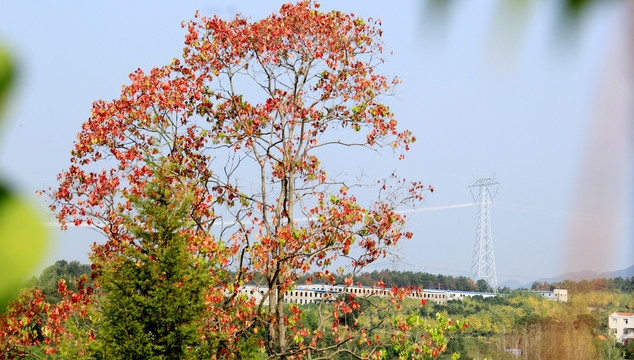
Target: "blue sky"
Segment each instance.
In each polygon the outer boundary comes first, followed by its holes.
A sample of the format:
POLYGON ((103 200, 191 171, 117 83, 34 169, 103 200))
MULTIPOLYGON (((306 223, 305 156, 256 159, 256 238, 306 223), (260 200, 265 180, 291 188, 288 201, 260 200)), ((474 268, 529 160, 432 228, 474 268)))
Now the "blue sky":
MULTIPOLYGON (((473 202, 467 186, 477 177, 488 177, 495 171, 501 184, 492 212, 493 239, 500 283, 512 277, 522 282, 576 270, 612 271, 634 265, 634 223, 632 167, 632 76, 608 71, 633 58, 631 52, 618 52, 626 18, 619 2, 590 8, 568 33, 553 1, 527 1, 515 9, 503 1, 492 1, 457 2, 436 12, 427 1, 403 1, 393 5, 383 1, 346 2, 322 1, 322 10, 337 9, 383 20, 385 45, 395 53, 388 57, 382 72, 399 76, 404 82, 387 101, 403 127, 411 128, 418 140, 403 162, 386 156, 372 163, 433 185, 437 191, 429 195, 422 208, 431 210, 408 214, 414 238, 399 249, 400 269, 468 275, 476 232, 477 206, 434 210, 435 208, 473 202), (629 110, 629 120, 605 122, 606 111, 621 106, 629 110), (623 77, 630 80, 622 88, 613 84, 623 77), (628 99, 623 106, 620 95, 628 99)), ((19 63, 19 80, 0 135, 0 172, 39 207, 45 208, 44 200, 33 197, 35 190, 54 185, 56 175, 67 166, 70 148, 94 100, 116 98, 131 71, 163 65, 181 54, 184 33, 179 23, 192 17, 195 11, 227 17, 239 12, 256 20, 279 9, 283 1, 79 2, 12 2, 3 4, 0 13, 0 39, 19 63)), ((86 262, 89 244, 100 239, 91 229, 69 229, 65 234, 51 227, 53 241, 47 265, 61 258, 86 262)))

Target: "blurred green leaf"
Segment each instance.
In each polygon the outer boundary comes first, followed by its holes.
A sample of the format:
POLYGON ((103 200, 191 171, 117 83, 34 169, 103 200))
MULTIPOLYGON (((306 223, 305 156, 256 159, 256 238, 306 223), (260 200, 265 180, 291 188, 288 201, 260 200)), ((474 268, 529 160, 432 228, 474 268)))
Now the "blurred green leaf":
MULTIPOLYGON (((5 186, 0 183, 0 312, 4 312, 9 301, 17 295, 25 278, 31 274, 41 259, 45 250, 46 236, 42 220, 31 206, 25 201, 13 193, 5 186)), ((9 56, 4 50, 0 48, 0 116, 7 100, 9 89, 15 75, 14 65, 9 56)))
POLYGON ((8 54, 4 50, 0 48, 0 111, 4 108, 4 104, 6 100, 10 85, 12 82, 15 75, 15 71, 13 63, 8 54))
POLYGON ((8 302, 17 295, 24 280, 29 276, 39 263, 44 255, 46 239, 46 234, 41 218, 24 200, 17 197, 5 187, 0 185, 0 275, 0 312, 4 311, 8 302))

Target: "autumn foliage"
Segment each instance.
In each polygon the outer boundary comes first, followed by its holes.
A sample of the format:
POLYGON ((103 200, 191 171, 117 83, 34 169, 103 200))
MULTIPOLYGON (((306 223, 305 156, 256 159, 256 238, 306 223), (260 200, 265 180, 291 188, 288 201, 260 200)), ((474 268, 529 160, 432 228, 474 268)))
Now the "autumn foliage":
MULTIPOLYGON (((10 304, 7 313, 0 315, 0 359, 24 358, 33 353, 35 347, 39 347, 43 354, 54 354, 58 351, 55 346, 66 340, 73 341, 68 336, 67 328, 73 321, 82 321, 88 314, 94 303, 93 296, 94 287, 86 286, 89 278, 83 277, 77 281, 78 292, 70 291, 64 279, 59 282, 59 294, 63 299, 57 304, 50 304, 46 302, 44 296, 40 290, 36 288, 25 291, 14 301, 10 304)), ((89 330, 85 335, 94 339, 94 334, 89 330)))
MULTIPOLYGON (((253 22, 239 16, 229 21, 214 17, 199 17, 182 25, 187 30, 183 57, 147 73, 137 69, 117 100, 94 102, 89 120, 85 122, 72 151, 70 167, 59 175, 59 186, 46 192, 62 226, 87 224, 104 232, 107 242, 93 247, 92 257, 97 275, 127 251, 148 252, 136 229, 143 228, 146 234, 159 229, 134 204, 147 197, 150 185, 175 189, 165 203, 187 197, 187 208, 177 211, 183 218, 174 235, 185 238, 192 259, 202 254, 215 266, 207 272, 214 290, 207 294, 203 315, 210 319, 201 335, 226 350, 209 357, 238 357, 246 342, 273 358, 327 357, 357 349, 360 357, 376 357, 395 340, 408 350, 436 356, 442 347, 431 350, 425 337, 412 338, 407 335, 419 322, 395 322, 394 336, 370 338, 368 333, 387 324, 341 325, 339 315, 362 308, 358 298, 338 299, 321 319, 319 328, 310 334, 300 324, 301 308, 285 305, 284 294, 295 286, 298 278, 310 271, 318 274, 312 281, 334 283, 333 267, 347 258, 347 267, 340 270, 352 276, 368 264, 385 256, 389 248, 413 234, 403 230, 406 218, 397 211, 403 206, 414 206, 431 187, 390 176, 362 188, 355 180, 330 177, 320 159, 326 150, 339 153, 351 148, 394 151, 401 159, 415 138, 408 130, 399 129, 393 113, 382 100, 400 80, 377 72, 383 60, 380 21, 334 11, 322 13, 314 2, 283 5, 278 14, 253 22), (238 293, 240 286, 253 279, 255 272, 263 275, 266 292, 261 302, 238 293), (225 270, 238 275, 227 279, 225 270)), ((411 289, 394 289, 392 299, 397 304, 411 289)), ((154 260, 140 255, 135 257, 141 267, 154 260)), ((99 289, 100 297, 111 293, 99 289)))

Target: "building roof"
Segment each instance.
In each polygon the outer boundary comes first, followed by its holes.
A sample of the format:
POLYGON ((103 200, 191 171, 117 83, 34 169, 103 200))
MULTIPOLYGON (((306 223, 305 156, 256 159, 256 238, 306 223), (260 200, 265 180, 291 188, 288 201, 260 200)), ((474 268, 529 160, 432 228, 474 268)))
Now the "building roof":
MULTIPOLYGON (((451 293, 461 294, 465 294, 484 295, 491 295, 493 296, 498 295, 500 294, 488 292, 476 292, 472 291, 452 290, 439 290, 439 291, 451 293)), ((426 288, 425 291, 428 291, 426 288)))
POLYGON ((297 287, 292 291, 309 291, 323 293, 339 293, 342 292, 338 289, 323 289, 304 287, 297 287))
POLYGON ((617 312, 613 313, 616 314, 620 316, 625 316, 627 317, 634 316, 634 313, 628 313, 617 312))

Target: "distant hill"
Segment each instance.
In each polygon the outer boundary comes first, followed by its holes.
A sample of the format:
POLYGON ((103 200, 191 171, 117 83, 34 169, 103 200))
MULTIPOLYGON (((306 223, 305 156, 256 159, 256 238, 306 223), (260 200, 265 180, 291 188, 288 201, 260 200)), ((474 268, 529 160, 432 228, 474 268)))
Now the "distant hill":
POLYGON ((622 278, 629 277, 633 277, 634 275, 634 265, 622 270, 612 272, 602 273, 600 277, 605 278, 609 278, 624 277, 622 278))
MULTIPOLYGON (((549 283, 553 283, 560 282, 564 280, 578 281, 585 280, 591 280, 599 278, 615 278, 619 277, 626 278, 634 277, 634 265, 625 269, 609 272, 598 273, 591 271, 585 271, 566 273, 556 277, 536 280, 541 282, 545 281, 549 283)), ((524 285, 524 287, 529 287, 533 284, 531 282, 530 284, 524 285)))
POLYGON ((500 283, 498 285, 499 288, 507 287, 513 290, 513 289, 526 288, 527 286, 521 282, 515 279, 511 279, 500 283))

